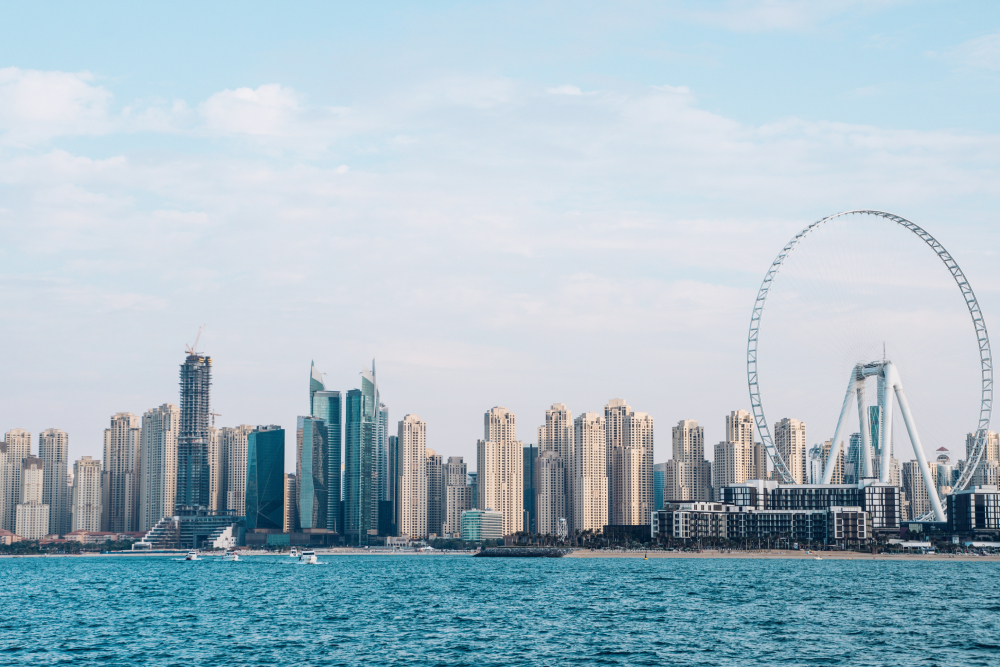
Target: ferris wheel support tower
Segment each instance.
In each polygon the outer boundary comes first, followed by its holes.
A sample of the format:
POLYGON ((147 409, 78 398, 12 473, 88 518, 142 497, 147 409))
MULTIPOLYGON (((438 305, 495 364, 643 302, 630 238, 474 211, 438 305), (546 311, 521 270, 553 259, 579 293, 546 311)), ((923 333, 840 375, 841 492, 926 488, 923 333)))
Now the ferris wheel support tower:
POLYGON ((937 490, 936 481, 932 478, 926 458, 898 372, 890 360, 857 365, 852 371, 822 479, 822 484, 830 484, 834 473, 852 400, 856 398, 861 429, 861 448, 863 464, 862 478, 874 478, 869 421, 866 414, 865 382, 868 377, 876 376, 882 379, 878 400, 879 411, 884 421, 880 438, 882 446, 879 474, 880 482, 889 482, 892 434, 892 394, 896 397, 910 441, 924 481, 936 521, 942 522, 946 520, 937 490))

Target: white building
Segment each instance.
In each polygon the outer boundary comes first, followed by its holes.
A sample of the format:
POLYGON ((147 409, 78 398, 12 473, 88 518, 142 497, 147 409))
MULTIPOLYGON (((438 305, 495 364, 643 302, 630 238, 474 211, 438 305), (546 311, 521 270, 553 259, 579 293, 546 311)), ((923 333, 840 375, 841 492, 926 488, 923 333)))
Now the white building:
POLYGON ((101 462, 88 456, 84 456, 74 464, 73 486, 71 507, 72 511, 72 531, 99 532, 101 527, 102 505, 102 473, 101 462))
POLYGON ((49 505, 49 533, 63 535, 71 531, 70 499, 66 481, 68 469, 68 433, 55 428, 42 431, 39 437, 39 457, 43 462, 43 481, 42 504, 49 505))
MULTIPOLYGON (((551 452, 545 464, 549 469, 557 465, 563 472, 563 480, 557 484, 546 483, 543 488, 536 480, 536 519, 544 514, 546 523, 537 523, 537 532, 541 534, 555 534, 558 518, 568 518, 572 505, 572 477, 573 433, 572 413, 565 404, 555 403, 545 413, 545 424, 538 429, 538 456, 551 452), (561 497, 551 497, 549 493, 560 493, 561 497), (554 458, 560 459, 560 464, 554 463, 554 458), (554 511, 557 515, 551 516, 554 511)), ((539 472, 536 463, 536 478, 539 472)))
POLYGON ((129 532, 138 530, 139 508, 139 464, 141 437, 141 423, 139 417, 131 413, 117 413, 111 419, 110 427, 104 431, 104 467, 102 481, 102 527, 110 532, 129 532))
POLYGON ((147 411, 142 415, 140 450, 139 509, 138 530, 149 531, 164 517, 173 516, 175 499, 177 474, 177 437, 179 432, 180 408, 171 404, 164 404, 156 408, 147 411))
POLYGON ((225 508, 231 512, 235 512, 237 516, 243 516, 245 512, 245 501, 247 470, 248 436, 255 428, 250 425, 241 425, 234 427, 224 427, 219 429, 219 446, 221 455, 225 461, 224 472, 226 477, 225 490, 225 508))
POLYGON ((12 429, 5 434, 5 442, 7 443, 6 472, 2 480, 2 492, 4 496, 4 514, 0 523, 0 528, 16 533, 16 507, 21 501, 22 484, 21 480, 22 460, 30 456, 31 444, 31 434, 23 429, 12 429))
POLYGON ((523 444, 516 439, 516 416, 504 407, 494 407, 484 415, 485 439, 477 441, 477 484, 479 509, 495 510, 502 514, 503 535, 510 535, 523 530, 523 444))
POLYGON ((472 508, 472 488, 468 484, 467 465, 462 457, 449 457, 444 467, 445 495, 446 509, 445 514, 444 535, 450 537, 460 537, 461 529, 461 513, 472 508))
POLYGON ((417 539, 426 538, 428 534, 427 515, 427 478, 426 474, 427 452, 426 422, 422 421, 418 415, 407 415, 398 423, 397 444, 397 464, 398 468, 397 535, 417 539))
POLYGON ((573 458, 573 505, 571 509, 573 516, 573 528, 582 532, 589 530, 599 534, 608 523, 608 494, 606 430, 605 418, 595 412, 587 412, 574 419, 573 458))
POLYGON ((625 493, 622 465, 624 454, 626 420, 633 411, 624 399, 615 398, 609 400, 604 410, 606 435, 606 462, 607 470, 609 507, 608 512, 609 523, 618 523, 622 518, 625 493))
POLYGON ((807 483, 806 425, 797 419, 784 418, 774 425, 774 444, 789 472, 797 484, 807 483))
POLYGON ((42 502, 44 482, 44 465, 42 459, 35 457, 22 458, 22 501, 16 506, 16 528, 15 533, 25 539, 39 539, 49 533, 49 527, 50 507, 42 502))
POLYGON ((700 426, 696 420, 680 420, 677 426, 672 428, 672 458, 666 462, 665 486, 666 499, 676 501, 710 501, 712 478, 711 465, 704 457, 704 428, 700 426))
POLYGON ((560 520, 564 521, 567 513, 565 484, 566 474, 564 457, 553 450, 539 452, 535 462, 536 514, 537 534, 557 536, 560 520))
POLYGON ((617 524, 632 525, 647 524, 654 507, 653 459, 654 447, 654 419, 645 412, 632 412, 625 420, 624 443, 615 462, 616 477, 620 491, 616 504, 617 515, 613 518, 617 524))

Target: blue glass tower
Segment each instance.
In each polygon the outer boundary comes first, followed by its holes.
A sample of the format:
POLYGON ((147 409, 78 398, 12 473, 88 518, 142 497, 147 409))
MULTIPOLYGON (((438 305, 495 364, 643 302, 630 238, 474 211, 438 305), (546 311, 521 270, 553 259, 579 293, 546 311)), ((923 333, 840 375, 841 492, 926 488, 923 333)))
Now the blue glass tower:
POLYGON ((372 371, 363 368, 361 388, 348 391, 346 399, 345 442, 344 517, 344 525, 347 538, 351 544, 367 545, 371 536, 378 534, 379 486, 379 459, 377 447, 377 421, 379 398, 373 360, 372 371))
POLYGON ((296 505, 299 527, 302 531, 327 530, 329 493, 328 485, 329 469, 328 461, 329 449, 328 429, 326 421, 322 418, 299 416, 297 426, 297 437, 296 468, 297 482, 296 505))
POLYGON ((663 509, 663 498, 666 479, 666 463, 655 464, 653 470, 654 500, 654 509, 659 510, 663 509))
POLYGON ((248 435, 246 496, 245 494, 247 530, 283 530, 284 504, 284 477, 285 431, 278 426, 260 426, 248 435))
POLYGON ((313 363, 310 379, 310 414, 315 418, 323 420, 326 424, 327 452, 326 458, 327 464, 327 500, 326 529, 343 535, 342 473, 342 412, 341 391, 327 391, 322 376, 313 363))

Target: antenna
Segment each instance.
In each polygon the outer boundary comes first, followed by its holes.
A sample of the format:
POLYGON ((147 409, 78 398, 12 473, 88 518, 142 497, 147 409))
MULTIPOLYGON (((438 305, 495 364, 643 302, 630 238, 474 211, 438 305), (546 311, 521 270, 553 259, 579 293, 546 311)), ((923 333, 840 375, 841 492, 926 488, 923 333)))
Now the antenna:
POLYGON ((199 327, 195 342, 193 346, 185 346, 188 354, 192 356, 197 356, 197 346, 201 335, 205 326, 204 324, 199 327))

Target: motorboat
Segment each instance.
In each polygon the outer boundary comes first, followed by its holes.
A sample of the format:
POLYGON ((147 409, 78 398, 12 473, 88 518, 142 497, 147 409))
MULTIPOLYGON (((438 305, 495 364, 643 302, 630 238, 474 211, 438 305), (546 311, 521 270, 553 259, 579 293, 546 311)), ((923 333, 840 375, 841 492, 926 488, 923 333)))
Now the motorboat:
POLYGON ((195 550, 193 550, 188 552, 184 560, 187 561, 194 561, 201 560, 198 555, 198 552, 195 550))
POLYGON ((304 564, 318 564, 318 560, 315 551, 311 550, 305 550, 300 553, 299 559, 299 563, 304 564))
POLYGON ((239 555, 235 549, 227 549, 222 558, 223 561, 239 561, 239 555))
POLYGON ((293 558, 298 558, 299 554, 297 547, 292 547, 289 555, 293 558))

